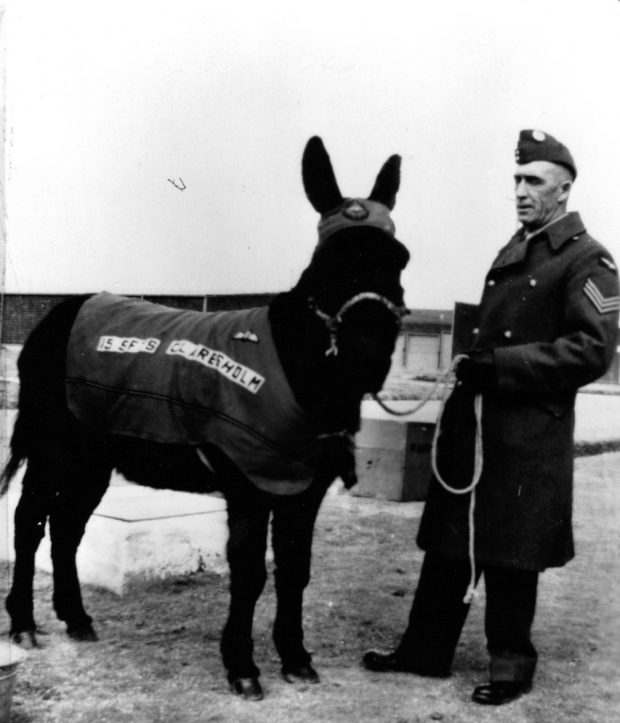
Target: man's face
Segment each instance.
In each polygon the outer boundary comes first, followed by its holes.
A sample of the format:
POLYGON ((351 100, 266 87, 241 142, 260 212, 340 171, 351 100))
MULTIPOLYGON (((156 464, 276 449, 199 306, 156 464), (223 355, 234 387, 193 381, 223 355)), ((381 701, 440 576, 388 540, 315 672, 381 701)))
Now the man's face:
POLYGON ((517 214, 519 220, 527 230, 532 231, 542 227, 564 212, 571 185, 570 175, 566 169, 548 161, 534 161, 529 163, 518 166, 514 176, 517 214))

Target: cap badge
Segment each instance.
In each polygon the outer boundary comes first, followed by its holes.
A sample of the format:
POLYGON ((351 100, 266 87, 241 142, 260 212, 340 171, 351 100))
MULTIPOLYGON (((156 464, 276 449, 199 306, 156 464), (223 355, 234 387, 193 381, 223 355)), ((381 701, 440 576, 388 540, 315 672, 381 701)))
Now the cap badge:
POLYGON ((345 217, 355 221, 361 221, 369 217, 369 210, 357 200, 351 200, 345 207, 342 212, 345 217))
POLYGON ((541 142, 545 141, 546 137, 545 133, 539 130, 533 130, 532 135, 533 139, 539 142, 541 142))

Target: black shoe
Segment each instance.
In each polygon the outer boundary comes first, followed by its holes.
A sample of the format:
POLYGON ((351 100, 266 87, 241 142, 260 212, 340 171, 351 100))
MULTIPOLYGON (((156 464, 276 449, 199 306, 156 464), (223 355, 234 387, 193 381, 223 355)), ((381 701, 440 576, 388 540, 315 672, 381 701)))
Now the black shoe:
POLYGON ((318 684, 320 680, 319 676, 315 669, 309 663, 290 668, 286 667, 282 667, 281 673, 285 681, 291 683, 301 683, 318 684))
POLYGON ((259 701, 263 699, 263 691, 258 679, 259 678, 237 678, 231 682, 231 690, 236 694, 249 701, 259 701))
POLYGON ((489 705, 500 705, 514 701, 531 690, 532 686, 531 682, 527 681, 493 681, 476 687, 472 695, 472 700, 480 704, 489 705))
POLYGON ((418 665, 414 665, 402 660, 395 652, 383 653, 376 651, 369 651, 364 655, 362 660, 364 667, 374 672, 404 672, 411 673, 422 676, 444 678, 450 675, 449 670, 423 667, 418 665))

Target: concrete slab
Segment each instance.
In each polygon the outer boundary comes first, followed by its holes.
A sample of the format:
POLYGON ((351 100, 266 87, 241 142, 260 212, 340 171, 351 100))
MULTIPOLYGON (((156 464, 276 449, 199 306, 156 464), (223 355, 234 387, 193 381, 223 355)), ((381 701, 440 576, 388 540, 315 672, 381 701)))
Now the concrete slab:
MULTIPOLYGON (((576 397, 576 410, 575 441, 581 443, 616 441, 620 438, 620 395, 610 393, 612 389, 619 389, 614 385, 599 385, 586 386, 576 397), (606 393, 597 393, 604 388, 606 393)), ((412 414, 398 417, 401 421, 411 422, 434 423, 437 418, 441 402, 432 399, 420 410, 412 414)), ((386 412, 373 400, 364 400, 362 404, 362 417, 376 419, 395 419, 390 414, 386 412)), ((392 408, 401 412, 415 407, 419 401, 411 400, 388 400, 387 404, 392 408)))
MULTIPOLYGON (((221 497, 151 489, 127 483, 115 476, 114 482, 107 491, 102 501, 89 520, 77 557, 78 571, 82 582, 101 586, 122 595, 131 583, 206 570, 222 574, 227 571, 225 548, 228 535, 225 502, 221 497)), ((0 536, 0 559, 12 559, 13 513, 21 492, 20 485, 13 484, 0 509, 0 517, 7 534, 0 536)), ((36 568, 52 572, 49 538, 47 533, 37 553, 36 568)))

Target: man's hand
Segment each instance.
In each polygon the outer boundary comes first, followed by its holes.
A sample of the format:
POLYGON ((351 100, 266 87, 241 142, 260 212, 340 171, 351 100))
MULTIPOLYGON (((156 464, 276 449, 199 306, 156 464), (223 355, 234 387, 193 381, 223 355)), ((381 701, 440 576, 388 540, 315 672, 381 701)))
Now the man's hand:
POLYGON ((471 388, 476 392, 483 392, 490 391, 496 388, 497 384, 497 377, 493 353, 492 351, 474 351, 469 353, 463 358, 459 362, 456 369, 456 375, 457 381, 471 388))

